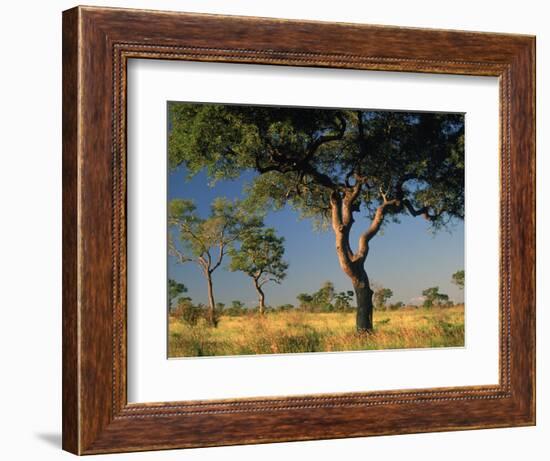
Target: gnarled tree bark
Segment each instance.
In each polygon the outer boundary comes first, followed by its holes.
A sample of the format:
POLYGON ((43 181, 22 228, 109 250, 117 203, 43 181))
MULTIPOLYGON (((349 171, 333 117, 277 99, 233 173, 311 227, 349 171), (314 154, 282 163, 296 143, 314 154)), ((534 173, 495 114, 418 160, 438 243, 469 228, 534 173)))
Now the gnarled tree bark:
POLYGON ((361 191, 362 184, 358 181, 354 186, 349 188, 344 192, 334 191, 331 196, 331 209, 332 227, 335 235, 336 251, 341 268, 351 280, 356 296, 357 309, 356 320, 356 328, 358 332, 373 332, 373 295, 368 276, 364 267, 368 253, 370 240, 377 234, 383 222, 386 209, 390 206, 395 205, 394 201, 387 201, 384 196, 384 201, 377 209, 370 226, 359 238, 358 248, 355 254, 351 249, 349 238, 352 225, 354 221, 353 212, 359 210, 356 201, 361 191))

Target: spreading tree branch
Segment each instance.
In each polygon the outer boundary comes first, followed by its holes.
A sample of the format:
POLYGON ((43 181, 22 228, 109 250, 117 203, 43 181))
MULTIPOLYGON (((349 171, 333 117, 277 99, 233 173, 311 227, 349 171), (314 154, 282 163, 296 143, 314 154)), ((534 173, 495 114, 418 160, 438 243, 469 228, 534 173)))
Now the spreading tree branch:
POLYGON ((393 207, 401 207, 401 201, 397 199, 387 200, 387 194, 381 187, 380 192, 382 200, 382 204, 377 208, 373 219, 368 229, 360 236, 359 241, 358 249, 354 259, 356 260, 364 260, 366 257, 368 252, 370 240, 378 233, 383 223, 387 210, 393 207))
POLYGON ((210 271, 211 273, 215 271, 221 264, 223 260, 225 253, 225 245, 224 243, 220 243, 219 246, 218 258, 216 263, 211 267, 210 271))
POLYGON ((430 208, 426 206, 419 209, 415 209, 408 199, 403 199, 402 202, 404 206, 409 212, 413 217, 422 216, 427 220, 432 222, 437 220, 441 216, 442 212, 434 213, 430 214, 430 208))

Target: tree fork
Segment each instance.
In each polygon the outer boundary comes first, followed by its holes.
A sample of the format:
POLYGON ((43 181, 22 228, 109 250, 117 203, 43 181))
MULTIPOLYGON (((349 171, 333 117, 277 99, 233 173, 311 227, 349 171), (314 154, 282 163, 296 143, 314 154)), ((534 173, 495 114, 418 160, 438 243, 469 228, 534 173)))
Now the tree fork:
POLYGON ((364 264, 368 253, 368 242, 379 229, 383 215, 382 208, 379 212, 367 238, 365 233, 360 240, 358 252, 354 255, 349 246, 349 234, 353 221, 353 211, 354 201, 360 188, 358 188, 343 201, 338 194, 333 194, 331 198, 332 212, 332 221, 336 244, 336 250, 341 268, 350 278, 356 295, 357 308, 356 321, 356 328, 358 332, 373 332, 373 292, 370 287, 369 280, 364 268, 364 264))

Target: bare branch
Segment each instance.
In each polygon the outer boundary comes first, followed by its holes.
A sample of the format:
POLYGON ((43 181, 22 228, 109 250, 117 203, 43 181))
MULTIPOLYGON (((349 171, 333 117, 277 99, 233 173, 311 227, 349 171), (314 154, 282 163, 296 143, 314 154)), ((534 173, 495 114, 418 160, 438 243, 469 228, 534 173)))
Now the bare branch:
POLYGON ((219 247, 218 258, 216 263, 211 267, 210 271, 211 273, 215 271, 221 264, 223 260, 225 253, 225 247, 224 243, 220 243, 219 247))
POLYGON ((177 249, 173 242, 171 235, 169 235, 168 240, 169 253, 173 256, 176 257, 179 263, 184 264, 184 263, 194 261, 192 258, 185 256, 182 252, 177 249))
POLYGON ((270 277, 265 279, 264 279, 258 282, 258 286, 261 287, 267 283, 269 282, 273 282, 279 284, 281 283, 278 279, 270 277))
POLYGON ((429 207, 425 206, 419 209, 415 209, 409 200, 404 199, 402 202, 405 207, 413 217, 419 216, 423 216, 427 220, 433 222, 441 216, 441 212, 432 214, 431 215, 429 207))

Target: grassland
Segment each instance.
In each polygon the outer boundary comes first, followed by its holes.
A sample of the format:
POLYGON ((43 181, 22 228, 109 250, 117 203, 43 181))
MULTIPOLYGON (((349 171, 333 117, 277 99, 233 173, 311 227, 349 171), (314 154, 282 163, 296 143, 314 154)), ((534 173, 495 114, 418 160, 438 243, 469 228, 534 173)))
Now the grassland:
POLYGON ((310 313, 297 310, 282 312, 273 312, 263 315, 252 313, 236 317, 222 316, 217 328, 209 327, 202 321, 192 326, 173 316, 169 317, 169 336, 168 353, 169 357, 185 357, 320 352, 443 347, 464 346, 464 305, 447 308, 404 308, 394 311, 374 311, 374 332, 370 334, 358 334, 355 330, 355 314, 338 312, 322 313, 310 313))

